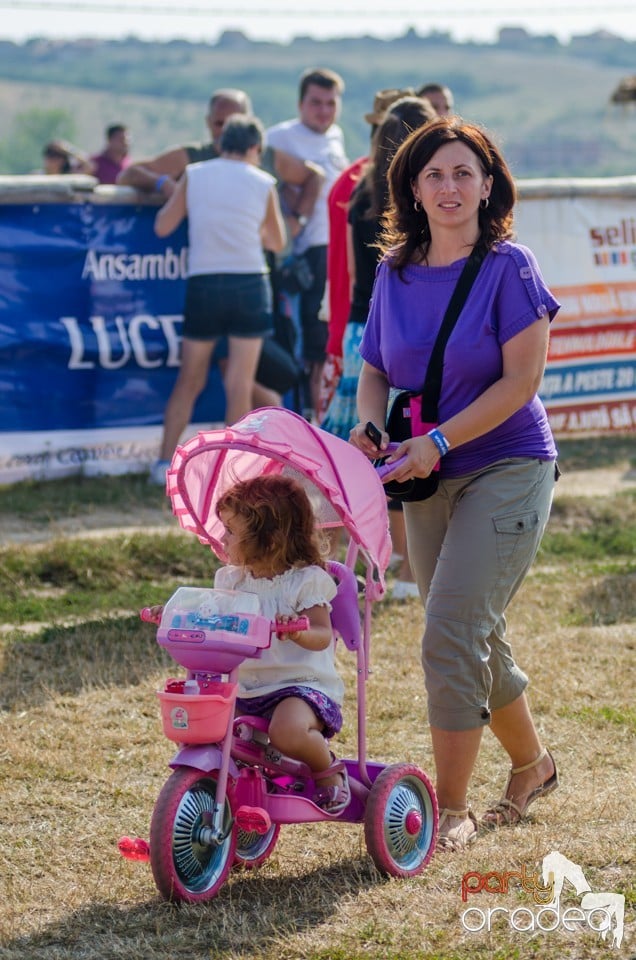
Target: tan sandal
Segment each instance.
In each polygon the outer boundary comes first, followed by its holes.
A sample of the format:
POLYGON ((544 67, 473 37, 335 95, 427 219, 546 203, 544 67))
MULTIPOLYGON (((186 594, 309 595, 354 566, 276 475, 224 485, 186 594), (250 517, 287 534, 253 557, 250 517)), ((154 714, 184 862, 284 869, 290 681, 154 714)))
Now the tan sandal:
POLYGON ((440 812, 438 828, 437 849, 455 852, 464 849, 477 838, 478 826, 476 818, 472 811, 468 808, 460 811, 444 808, 440 812), (443 829, 445 822, 451 817, 462 818, 462 822, 455 827, 443 829))
POLYGON ((536 800, 554 791, 559 785, 557 766, 550 751, 544 748, 535 760, 525 765, 515 768, 511 768, 502 799, 492 807, 486 810, 479 824, 487 829, 492 830, 502 826, 513 825, 525 819, 529 806, 536 800), (537 767, 544 760, 546 756, 550 756, 554 769, 553 774, 542 784, 533 789, 528 795, 524 807, 520 806, 511 800, 507 796, 512 780, 515 775, 537 767))

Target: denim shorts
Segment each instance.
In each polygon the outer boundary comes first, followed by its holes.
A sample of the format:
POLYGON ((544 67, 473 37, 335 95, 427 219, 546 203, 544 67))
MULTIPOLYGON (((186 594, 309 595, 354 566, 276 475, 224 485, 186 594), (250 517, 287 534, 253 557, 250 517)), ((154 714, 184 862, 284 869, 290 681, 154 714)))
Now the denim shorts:
POLYGON ((183 337, 194 340, 214 340, 224 336, 251 338, 263 337, 272 333, 272 293, 268 274, 208 274, 189 277, 187 281, 184 314, 183 337))

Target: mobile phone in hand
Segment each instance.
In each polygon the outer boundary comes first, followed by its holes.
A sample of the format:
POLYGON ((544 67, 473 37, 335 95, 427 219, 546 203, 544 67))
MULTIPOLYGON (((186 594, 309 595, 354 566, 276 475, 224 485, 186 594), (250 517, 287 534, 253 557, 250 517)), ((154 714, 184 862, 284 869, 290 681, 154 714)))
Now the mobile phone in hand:
POLYGON ((382 434, 380 430, 370 421, 368 421, 365 427, 365 433, 368 438, 379 448, 380 448, 382 440, 382 434))

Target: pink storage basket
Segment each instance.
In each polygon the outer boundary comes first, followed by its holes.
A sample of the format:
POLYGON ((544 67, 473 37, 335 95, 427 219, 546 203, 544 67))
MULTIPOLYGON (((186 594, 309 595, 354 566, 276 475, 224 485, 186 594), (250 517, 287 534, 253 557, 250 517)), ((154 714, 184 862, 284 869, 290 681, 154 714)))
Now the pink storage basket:
POLYGON ((201 743, 214 743, 222 740, 233 715, 238 687, 236 683, 224 682, 206 682, 206 694, 186 694, 174 691, 174 683, 172 689, 156 692, 160 702, 163 730, 166 737, 174 742, 194 744, 201 743))

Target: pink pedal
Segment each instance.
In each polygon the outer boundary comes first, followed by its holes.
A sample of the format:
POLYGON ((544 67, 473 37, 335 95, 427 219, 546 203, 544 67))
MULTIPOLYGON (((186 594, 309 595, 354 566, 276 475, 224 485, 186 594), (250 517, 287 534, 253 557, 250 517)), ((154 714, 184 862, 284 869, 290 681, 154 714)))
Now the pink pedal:
POLYGON ((150 857, 150 850, 149 843, 142 838, 121 837, 118 843, 118 847, 119 851, 126 859, 145 862, 149 861, 150 857))
POLYGON ((160 617, 153 616, 150 608, 146 607, 140 611, 140 619, 145 622, 154 623, 159 625, 161 621, 160 617))
POLYGON ((237 810, 236 817, 236 823, 239 829, 249 832, 255 832, 263 836, 271 827, 271 819, 267 811, 262 808, 245 805, 243 805, 237 810))

